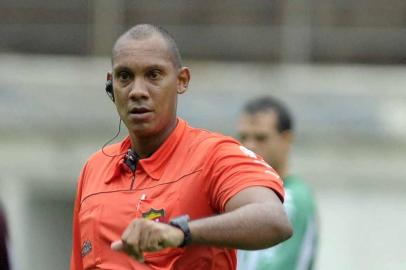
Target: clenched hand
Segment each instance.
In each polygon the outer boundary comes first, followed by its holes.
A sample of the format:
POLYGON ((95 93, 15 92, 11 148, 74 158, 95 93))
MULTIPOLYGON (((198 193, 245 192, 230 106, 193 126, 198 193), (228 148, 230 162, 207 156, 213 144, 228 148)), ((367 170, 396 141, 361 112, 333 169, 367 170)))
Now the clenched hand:
POLYGON ((143 261, 143 252, 152 252, 161 250, 168 247, 178 247, 183 242, 184 236, 183 232, 177 228, 167 224, 144 219, 134 219, 127 227, 121 237, 121 240, 116 241, 111 244, 111 248, 116 251, 124 252, 141 262, 143 261))

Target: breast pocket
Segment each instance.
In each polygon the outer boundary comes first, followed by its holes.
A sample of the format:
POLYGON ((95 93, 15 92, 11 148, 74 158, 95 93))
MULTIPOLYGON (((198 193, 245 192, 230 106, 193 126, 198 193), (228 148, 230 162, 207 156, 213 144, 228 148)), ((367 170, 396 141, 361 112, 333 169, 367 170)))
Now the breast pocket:
POLYGON ((179 209, 178 201, 179 203, 179 194, 174 190, 162 188, 166 186, 164 184, 158 188, 152 188, 143 190, 139 200, 137 202, 136 207, 137 217, 164 223, 169 223, 170 218, 173 217, 173 212, 179 209))
POLYGON ((91 269, 98 265, 101 261, 100 246, 100 241, 97 236, 97 232, 99 231, 99 220, 101 212, 101 207, 94 205, 86 208, 81 208, 79 215, 80 228, 81 240, 81 253, 83 264, 83 269, 91 269))

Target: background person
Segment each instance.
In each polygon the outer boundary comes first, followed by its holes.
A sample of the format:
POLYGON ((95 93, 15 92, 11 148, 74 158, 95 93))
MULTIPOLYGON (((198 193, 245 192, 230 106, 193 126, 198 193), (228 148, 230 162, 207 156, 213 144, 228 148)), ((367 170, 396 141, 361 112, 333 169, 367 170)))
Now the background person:
POLYGON ((238 134, 243 145, 263 157, 279 174, 283 178, 286 195, 284 206, 294 229, 294 234, 289 240, 272 248, 255 251, 238 250, 238 270, 269 270, 274 269, 279 270, 312 269, 315 257, 318 233, 316 219, 315 199, 307 183, 297 175, 292 175, 289 170, 288 160, 293 138, 293 121, 288 109, 279 101, 269 96, 258 98, 246 103, 238 124, 238 134))
POLYGON ((10 269, 10 265, 8 249, 8 233, 5 214, 1 205, 0 203, 0 270, 8 270, 10 269))

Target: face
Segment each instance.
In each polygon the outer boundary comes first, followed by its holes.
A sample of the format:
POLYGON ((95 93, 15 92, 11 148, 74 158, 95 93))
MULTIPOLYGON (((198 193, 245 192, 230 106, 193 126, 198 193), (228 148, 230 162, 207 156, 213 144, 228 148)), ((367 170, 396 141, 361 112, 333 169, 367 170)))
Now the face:
POLYGON ((158 136, 170 132, 176 125, 177 94, 182 93, 186 90, 190 77, 188 68, 176 68, 173 61, 171 54, 164 39, 157 35, 152 36, 142 40, 135 40, 127 38, 118 41, 115 48, 115 52, 113 56, 113 62, 112 73, 107 76, 113 80, 113 85, 116 107, 119 115, 127 127, 131 135, 138 137, 143 137, 158 136))
POLYGON ((263 157, 276 171, 284 166, 287 161, 288 154, 291 143, 291 133, 287 131, 280 133, 277 128, 278 119, 276 113, 270 110, 268 111, 260 112, 253 114, 249 114, 245 113, 241 115, 238 125, 238 133, 241 143, 246 147, 263 157))

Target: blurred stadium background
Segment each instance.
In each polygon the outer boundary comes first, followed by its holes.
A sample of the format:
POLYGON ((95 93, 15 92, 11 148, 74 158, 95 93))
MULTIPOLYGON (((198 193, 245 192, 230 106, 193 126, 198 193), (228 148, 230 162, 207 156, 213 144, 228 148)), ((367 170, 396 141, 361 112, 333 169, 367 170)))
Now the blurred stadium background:
POLYGON ((109 53, 115 38, 124 30, 137 23, 144 22, 162 25, 174 34, 188 66, 192 67, 192 81, 188 92, 180 98, 180 115, 194 125, 234 135, 234 125, 243 102, 258 95, 270 94, 283 99, 291 108, 297 121, 297 136, 292 159, 293 171, 304 176, 312 185, 318 201, 321 231, 317 270, 367 269, 406 269, 405 243, 406 209, 406 0, 359 0, 296 0, 286 1, 252 0, 197 1, 187 0, 157 1, 100 0, 96 1, 1 0, 0 8, 0 200, 5 207, 11 231, 11 240, 15 269, 68 269, 71 243, 71 216, 77 175, 88 155, 98 149, 115 134, 118 122, 114 107, 104 92, 105 75, 109 68, 109 53))

